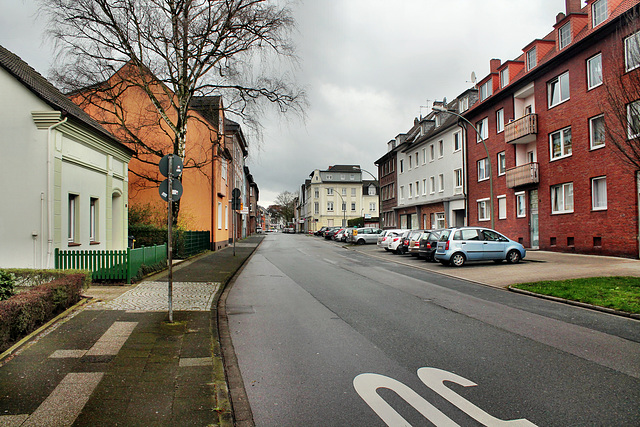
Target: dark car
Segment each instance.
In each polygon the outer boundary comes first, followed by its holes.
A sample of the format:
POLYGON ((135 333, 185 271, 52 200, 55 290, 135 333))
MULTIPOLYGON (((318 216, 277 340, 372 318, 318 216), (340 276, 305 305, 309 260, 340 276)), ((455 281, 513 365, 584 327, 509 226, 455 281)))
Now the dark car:
POLYGON ((323 236, 324 231, 327 230, 328 227, 324 226, 323 227, 314 233, 314 235, 319 236, 323 236))
POLYGON ((341 230, 341 227, 333 227, 324 232, 324 237, 325 239, 332 240, 334 235, 341 230))
POLYGON ((440 237, 441 230, 426 230, 423 234, 420 240, 419 257, 427 260, 425 261, 435 261, 434 255, 437 248, 437 243, 440 237))

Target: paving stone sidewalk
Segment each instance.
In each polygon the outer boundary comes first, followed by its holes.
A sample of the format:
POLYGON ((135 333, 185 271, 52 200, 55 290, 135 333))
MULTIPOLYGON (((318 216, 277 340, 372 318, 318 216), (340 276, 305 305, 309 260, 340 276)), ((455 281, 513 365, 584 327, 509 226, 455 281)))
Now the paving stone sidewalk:
POLYGON ((206 254, 175 267, 173 275, 174 322, 169 324, 167 312, 168 303, 166 275, 159 275, 138 285, 118 287, 93 287, 86 292, 93 297, 92 302, 32 339, 8 360, 0 361, 0 426, 189 426, 232 425, 233 421, 220 355, 215 311, 211 309, 222 289, 250 256, 262 240, 262 236, 253 236, 236 245, 235 255, 232 247, 206 254))

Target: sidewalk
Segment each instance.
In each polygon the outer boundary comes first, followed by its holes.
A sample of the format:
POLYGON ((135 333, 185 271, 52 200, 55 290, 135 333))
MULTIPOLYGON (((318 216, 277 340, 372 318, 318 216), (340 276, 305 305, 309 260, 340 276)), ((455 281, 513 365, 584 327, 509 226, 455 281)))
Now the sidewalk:
POLYGON ((253 236, 237 243, 234 257, 233 247, 199 256, 173 267, 173 297, 174 323, 168 323, 168 297, 166 273, 154 276, 137 285, 127 286, 95 286, 87 290, 86 295, 92 297, 91 301, 31 340, 0 365, 0 426, 37 426, 44 425, 67 426, 187 426, 232 425, 232 417, 221 357, 215 306, 224 287, 260 244, 264 236, 253 236))

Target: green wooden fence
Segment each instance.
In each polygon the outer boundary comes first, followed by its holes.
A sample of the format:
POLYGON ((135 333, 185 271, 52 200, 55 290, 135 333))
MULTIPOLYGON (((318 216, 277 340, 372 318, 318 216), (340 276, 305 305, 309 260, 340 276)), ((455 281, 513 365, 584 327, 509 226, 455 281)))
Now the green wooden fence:
POLYGON ((178 238, 180 242, 178 244, 177 256, 181 258, 187 258, 201 252, 209 250, 211 245, 210 240, 210 231, 183 231, 178 238))
POLYGON ((131 283, 132 278, 138 274, 142 265, 152 266, 167 260, 167 244, 155 246, 123 250, 95 250, 79 251, 55 249, 55 268, 63 270, 70 269, 79 269, 92 271, 92 280, 126 280, 126 283, 131 283))

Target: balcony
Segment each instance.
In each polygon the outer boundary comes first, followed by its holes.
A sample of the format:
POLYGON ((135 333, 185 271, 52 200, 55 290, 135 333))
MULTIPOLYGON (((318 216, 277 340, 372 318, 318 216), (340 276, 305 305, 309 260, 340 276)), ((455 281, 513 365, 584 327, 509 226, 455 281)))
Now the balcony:
POLYGON ((513 121, 505 125, 505 142, 513 144, 527 144, 536 140, 537 132, 537 114, 529 114, 521 118, 513 121))
POLYGON ((526 185, 534 184, 538 184, 539 182, 538 163, 530 163, 512 168, 506 170, 506 182, 508 188, 514 188, 526 185))

